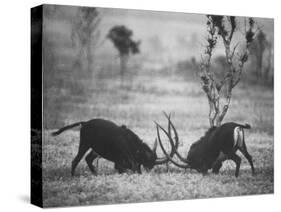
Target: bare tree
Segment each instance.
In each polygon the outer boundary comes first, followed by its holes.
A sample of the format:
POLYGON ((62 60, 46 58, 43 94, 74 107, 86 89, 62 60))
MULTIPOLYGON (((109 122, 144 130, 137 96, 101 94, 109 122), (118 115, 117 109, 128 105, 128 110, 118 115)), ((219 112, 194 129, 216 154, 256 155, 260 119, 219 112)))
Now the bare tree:
POLYGON ((245 45, 243 50, 237 51, 238 43, 232 47, 232 39, 237 27, 236 17, 232 16, 223 16, 207 15, 207 29, 208 33, 206 49, 200 65, 200 76, 203 89, 208 99, 209 105, 209 118, 210 126, 220 126, 222 121, 228 110, 231 100, 232 90, 240 81, 244 65, 248 58, 250 45, 254 39, 256 32, 254 32, 255 23, 253 19, 249 17, 248 22, 245 26, 249 29, 245 29, 245 45), (215 78, 213 71, 211 71, 211 60, 213 55, 213 51, 216 46, 218 39, 222 40, 224 46, 226 59, 228 68, 224 70, 224 76, 220 79, 215 78))
POLYGON ((130 54, 136 54, 140 52, 139 48, 140 42, 141 41, 135 41, 131 39, 131 38, 133 34, 132 30, 129 29, 122 25, 123 26, 114 26, 109 32, 107 37, 111 40, 119 52, 120 60, 120 71, 122 79, 125 73, 127 68, 127 64, 130 54))
POLYGON ((87 62, 87 68, 88 73, 92 73, 93 55, 93 49, 98 40, 99 36, 98 26, 100 22, 100 19, 99 14, 96 8, 86 7, 82 7, 78 9, 72 28, 71 38, 74 46, 78 47, 78 53, 76 57, 77 58, 74 64, 76 66, 82 67, 81 66, 84 55, 87 62))

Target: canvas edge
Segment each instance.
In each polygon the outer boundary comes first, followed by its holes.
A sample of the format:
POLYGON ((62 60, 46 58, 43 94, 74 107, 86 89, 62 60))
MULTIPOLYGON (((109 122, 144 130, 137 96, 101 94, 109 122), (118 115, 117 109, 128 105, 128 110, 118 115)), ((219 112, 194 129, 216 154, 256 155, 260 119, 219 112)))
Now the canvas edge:
POLYGON ((43 199, 42 176, 42 55, 42 47, 43 25, 43 5, 39 5, 30 9, 31 21, 31 59, 31 123, 31 171, 31 184, 30 197, 31 204, 41 207, 43 207, 43 199))

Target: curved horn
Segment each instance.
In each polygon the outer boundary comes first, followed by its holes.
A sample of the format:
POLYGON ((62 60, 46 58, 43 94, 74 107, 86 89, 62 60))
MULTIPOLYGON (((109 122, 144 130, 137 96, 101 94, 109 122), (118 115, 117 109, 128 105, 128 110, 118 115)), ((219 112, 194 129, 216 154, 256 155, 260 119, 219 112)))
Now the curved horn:
POLYGON ((168 120, 168 132, 170 136, 171 134, 171 119, 170 121, 171 114, 168 115, 166 112, 163 112, 165 116, 168 120))
MULTIPOLYGON (((172 159, 168 153, 166 151, 163 145, 161 140, 159 131, 159 127, 163 130, 165 134, 169 137, 167 132, 159 125, 156 123, 157 134, 160 145, 161 148, 163 152, 166 156, 170 162, 171 162, 175 165, 181 168, 190 168, 190 165, 188 164, 183 165, 178 163, 172 159)), ((172 142, 170 138, 169 139, 172 146, 172 142)))
MULTIPOLYGON (((169 122, 169 126, 170 124, 173 129, 175 135, 175 139, 176 145, 175 145, 172 143, 171 143, 173 151, 180 160, 185 163, 189 163, 188 162, 185 158, 181 156, 177 150, 178 148, 179 143, 179 139, 177 131, 174 125, 170 119, 170 113, 169 116, 164 112, 164 115, 168 118, 169 122)), ((169 132, 168 130, 170 136, 170 128, 168 128, 169 132)))
MULTIPOLYGON (((182 162, 187 163, 189 162, 185 159, 185 158, 180 155, 177 149, 178 149, 178 147, 172 143, 171 144, 173 149, 175 154, 176 154, 176 155, 182 162)), ((172 127, 175 134, 175 139, 177 146, 179 142, 178 134, 175 127, 171 121, 171 127, 172 127)))
MULTIPOLYGON (((160 158, 157 158, 155 162, 155 165, 158 165, 166 163, 169 161, 168 157, 164 157, 160 158)), ((168 121, 168 126, 169 136, 167 136, 171 139, 172 139, 171 136, 171 125, 172 123, 170 119, 171 114, 167 115, 164 111, 164 115, 167 117, 168 121)), ((174 149, 172 148, 171 147, 171 152, 169 154, 170 157, 173 157, 175 153, 175 151, 178 147, 179 145, 178 138, 175 145, 172 141, 174 149)), ((160 126, 159 124, 155 122, 155 124, 160 126)), ((175 129, 174 126, 173 129, 175 129)), ((174 132, 175 134, 177 133, 175 132, 174 132)), ((159 140, 159 137, 158 138, 159 140)))

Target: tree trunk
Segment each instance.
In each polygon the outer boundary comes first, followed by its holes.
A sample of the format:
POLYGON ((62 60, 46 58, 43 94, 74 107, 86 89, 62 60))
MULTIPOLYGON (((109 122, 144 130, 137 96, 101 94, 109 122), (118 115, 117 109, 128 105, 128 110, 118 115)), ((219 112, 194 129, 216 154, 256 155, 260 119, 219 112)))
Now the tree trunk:
POLYGON ((263 54, 261 51, 258 55, 257 60, 257 77, 259 80, 262 76, 262 72, 263 60, 263 54))
POLYGON ((270 76, 270 72, 272 71, 272 49, 270 46, 268 50, 269 51, 267 60, 268 62, 266 70, 265 75, 266 80, 268 81, 270 76))
POLYGON ((93 66, 92 68, 93 61, 93 57, 92 50, 90 43, 92 42, 89 42, 88 46, 87 44, 87 69, 89 76, 91 76, 93 69, 92 71, 93 66))
POLYGON ((122 81, 123 81, 124 77, 125 74, 127 70, 128 54, 120 54, 120 73, 122 81))

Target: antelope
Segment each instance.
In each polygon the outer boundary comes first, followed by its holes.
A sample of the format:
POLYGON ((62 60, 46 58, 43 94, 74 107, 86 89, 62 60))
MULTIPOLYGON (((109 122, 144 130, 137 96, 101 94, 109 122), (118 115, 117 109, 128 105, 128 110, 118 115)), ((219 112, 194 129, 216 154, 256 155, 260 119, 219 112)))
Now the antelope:
MULTIPOLYGON (((207 130, 204 136, 203 136, 197 141, 192 144, 189 150, 187 157, 185 158, 181 155, 175 147, 176 147, 170 133, 170 129, 168 129, 168 132, 160 125, 155 121, 156 127, 158 140, 161 148, 166 157, 170 160, 169 161, 178 167, 186 169, 188 168, 197 170, 198 172, 206 174, 210 168, 215 173, 219 173, 222 163, 226 160, 231 160, 235 162, 236 166, 235 176, 238 177, 241 162, 241 158, 235 153, 239 150, 246 158, 251 166, 252 174, 255 175, 255 169, 253 164, 252 157, 248 152, 245 141, 244 129, 249 129, 252 127, 248 124, 244 125, 232 122, 225 123, 220 126, 216 127, 212 127, 207 130), (182 163, 177 162, 174 158, 169 155, 163 146, 159 130, 160 128, 168 138, 170 143, 172 147, 172 150, 182 163)), ((179 143, 179 139, 177 131, 174 125, 169 118, 169 124, 173 129, 175 136, 175 143, 178 144, 179 143)), ((164 115, 167 117, 167 114, 164 115)))
MULTIPOLYGON (((151 170, 156 165, 167 163, 169 159, 166 157, 162 158, 158 158, 156 153, 157 145, 157 140, 155 140, 154 145, 152 149, 145 143, 131 130, 124 125, 120 126, 117 125, 111 121, 102 119, 93 119, 85 122, 81 121, 64 127, 52 133, 54 137, 69 129, 79 126, 81 127, 80 132, 80 142, 78 152, 75 158, 73 159, 71 173, 74 177, 76 167, 87 151, 91 149, 85 158, 87 164, 90 170, 94 174, 96 174, 96 170, 92 162, 99 157, 104 158, 115 163, 115 168, 121 173, 128 169, 129 169, 135 172, 141 173, 141 165, 147 170, 151 170)), ((169 156, 173 158, 174 150, 179 146, 176 141, 175 149, 170 152, 169 156)))

